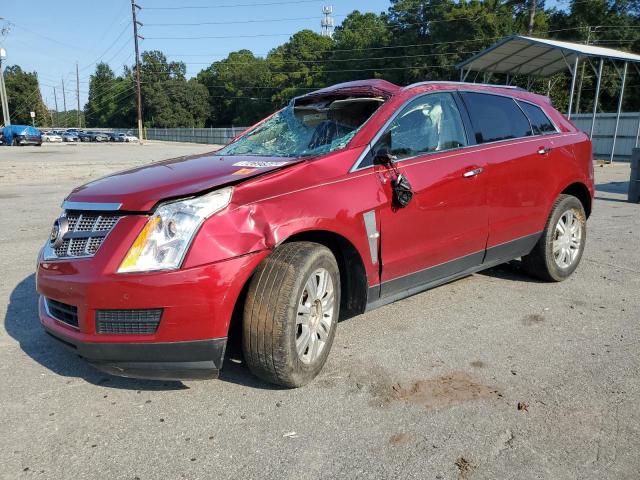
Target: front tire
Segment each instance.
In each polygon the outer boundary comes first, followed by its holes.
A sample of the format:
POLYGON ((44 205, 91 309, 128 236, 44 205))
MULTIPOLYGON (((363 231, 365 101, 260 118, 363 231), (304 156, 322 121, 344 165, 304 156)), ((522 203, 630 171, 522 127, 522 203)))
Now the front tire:
POLYGON ((575 197, 563 194, 559 196, 554 205, 542 235, 531 253, 522 258, 522 265, 524 270, 531 275, 546 281, 559 282, 569 277, 575 270, 579 264, 584 250, 586 238, 586 215, 582 203, 575 197))
POLYGON ((261 263, 254 274, 249 287, 245 304, 243 324, 243 349, 245 360, 251 371, 263 380, 287 387, 299 387, 311 381, 321 370, 326 361, 334 338, 339 315, 340 297, 340 274, 335 258, 330 250, 322 245, 310 242, 291 242, 278 247, 273 254, 261 263))

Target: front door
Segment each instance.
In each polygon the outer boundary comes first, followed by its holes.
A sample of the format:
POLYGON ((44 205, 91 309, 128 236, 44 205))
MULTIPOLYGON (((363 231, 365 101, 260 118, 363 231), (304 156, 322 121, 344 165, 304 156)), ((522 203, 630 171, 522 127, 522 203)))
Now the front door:
POLYGON ((488 234, 488 217, 486 205, 485 164, 483 157, 464 149, 468 144, 463 121, 453 93, 440 92, 421 95, 408 103, 393 120, 372 149, 373 153, 384 147, 394 157, 397 170, 410 182, 414 195, 407 206, 399 208, 393 204, 391 183, 396 174, 390 167, 379 165, 374 168, 389 200, 380 211, 381 257, 381 297, 400 296, 421 290, 430 284, 455 275, 482 263, 488 234))

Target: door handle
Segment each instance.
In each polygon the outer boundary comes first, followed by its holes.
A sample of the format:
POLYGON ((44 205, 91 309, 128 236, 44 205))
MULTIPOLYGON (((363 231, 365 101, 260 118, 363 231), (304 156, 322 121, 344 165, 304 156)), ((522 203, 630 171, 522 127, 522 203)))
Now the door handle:
POLYGON ((545 155, 549 153, 552 150, 551 147, 542 147, 542 146, 538 148, 537 153, 540 155, 545 155))
POLYGON ((468 178, 473 177, 481 173, 482 173, 483 169, 482 167, 479 167, 472 170, 468 171, 463 174, 463 177, 468 178))

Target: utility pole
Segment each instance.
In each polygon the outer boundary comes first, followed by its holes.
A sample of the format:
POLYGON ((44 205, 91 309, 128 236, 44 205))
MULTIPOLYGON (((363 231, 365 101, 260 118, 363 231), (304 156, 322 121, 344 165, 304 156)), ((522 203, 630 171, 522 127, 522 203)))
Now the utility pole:
POLYGON ((138 39, 145 39, 138 34, 138 26, 142 26, 142 23, 137 20, 136 9, 141 10, 141 7, 135 3, 135 0, 131 0, 134 41, 135 45, 136 69, 137 106, 138 139, 140 144, 142 144, 143 137, 142 122, 142 108, 141 97, 140 74, 139 44, 138 39))
POLYGON ((67 116, 66 97, 64 83, 64 78, 62 78, 62 87, 63 97, 64 117, 64 126, 66 129, 67 125, 67 116))
POLYGON ((8 104, 8 100, 5 86, 3 69, 2 68, 2 62, 5 57, 6 59, 6 52, 4 48, 0 48, 0 101, 2 109, 3 115, 3 122, 5 126, 9 126, 11 124, 8 104))
POLYGON ((534 29, 535 23, 535 17, 537 8, 537 4, 536 0, 530 0, 529 20, 528 31, 528 35, 532 35, 534 29))
MULTIPOLYGON (((53 88, 54 100, 56 115, 56 123, 59 124, 59 112, 58 108, 56 90, 54 86, 53 88)), ((52 122, 53 124, 53 121, 52 122)))
POLYGON ((77 90, 76 88, 77 104, 77 122, 78 128, 81 128, 80 104, 79 83, 79 77, 78 62, 76 62, 76 84, 77 90))

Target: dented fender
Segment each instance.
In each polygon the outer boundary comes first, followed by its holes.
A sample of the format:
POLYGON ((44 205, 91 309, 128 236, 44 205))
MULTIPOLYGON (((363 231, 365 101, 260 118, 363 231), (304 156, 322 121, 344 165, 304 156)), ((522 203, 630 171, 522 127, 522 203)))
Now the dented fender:
POLYGON ((379 272, 378 265, 372 261, 369 240, 364 220, 364 214, 381 208, 387 201, 385 196, 380 194, 380 183, 371 171, 359 173, 349 173, 350 163, 343 163, 346 157, 352 161, 353 155, 335 154, 320 161, 305 162, 237 185, 231 204, 224 210, 214 215, 205 222, 196 236, 183 264, 184 268, 220 261, 264 250, 271 250, 294 235, 313 231, 328 232, 339 236, 350 242, 359 253, 371 284, 377 284, 379 272), (275 186, 287 185, 286 191, 275 193, 275 186), (328 172, 340 172, 331 179, 327 180, 328 172))

